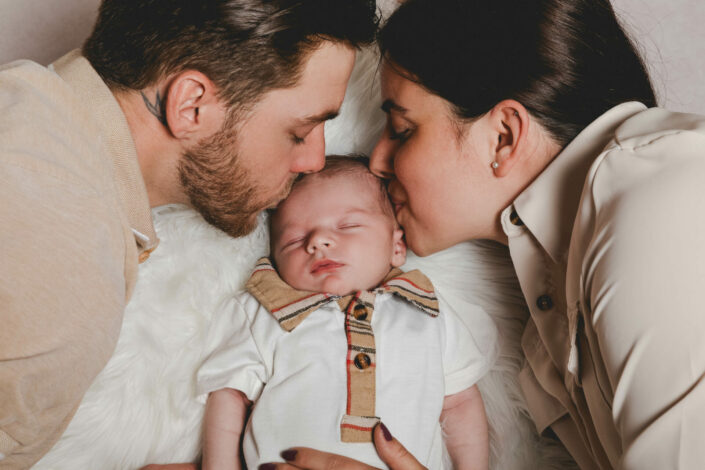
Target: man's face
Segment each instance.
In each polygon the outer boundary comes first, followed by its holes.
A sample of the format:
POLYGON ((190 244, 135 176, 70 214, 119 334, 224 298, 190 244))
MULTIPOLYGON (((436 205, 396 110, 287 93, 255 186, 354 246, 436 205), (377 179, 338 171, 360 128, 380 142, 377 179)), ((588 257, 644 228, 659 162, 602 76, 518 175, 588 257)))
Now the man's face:
POLYGON ((324 122, 336 115, 342 103, 355 58, 355 51, 346 45, 325 41, 319 48, 310 54, 304 65, 299 83, 292 87, 266 92, 244 119, 238 122, 228 118, 219 132, 185 152, 179 165, 179 174, 183 188, 191 203, 209 222, 232 236, 242 236, 252 231, 256 225, 257 214, 264 209, 273 207, 289 193, 293 179, 301 172, 314 172, 323 168, 325 157, 324 122))
POLYGON ((278 272, 283 280, 296 289, 344 295, 360 290, 368 290, 379 285, 392 266, 400 266, 405 260, 405 247, 402 240, 402 231, 397 229, 392 215, 384 211, 379 197, 380 187, 371 175, 355 173, 341 173, 336 175, 312 176, 296 185, 290 196, 277 208, 272 221, 272 253, 278 272))

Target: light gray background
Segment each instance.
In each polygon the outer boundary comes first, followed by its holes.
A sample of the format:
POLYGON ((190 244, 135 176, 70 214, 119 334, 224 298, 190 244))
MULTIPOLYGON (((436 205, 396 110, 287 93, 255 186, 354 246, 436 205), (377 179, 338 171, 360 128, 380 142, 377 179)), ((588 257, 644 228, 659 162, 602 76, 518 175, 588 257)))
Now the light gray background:
MULTIPOLYGON (((645 56, 661 104, 673 110, 705 113, 705 0, 612 0, 618 14, 645 56)), ((46 64, 74 47, 78 47, 90 32, 100 0, 0 0, 0 64, 16 59, 27 58, 46 64)))

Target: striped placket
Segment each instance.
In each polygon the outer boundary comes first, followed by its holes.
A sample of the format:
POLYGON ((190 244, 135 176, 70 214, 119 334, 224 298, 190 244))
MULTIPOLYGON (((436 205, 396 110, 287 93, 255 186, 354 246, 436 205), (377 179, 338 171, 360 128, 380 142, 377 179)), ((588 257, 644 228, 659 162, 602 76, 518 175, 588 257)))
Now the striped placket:
POLYGON ((374 333, 372 329, 371 322, 374 309, 375 293, 366 291, 359 291, 353 297, 344 311, 345 315, 345 330, 347 341, 347 357, 346 361, 347 383, 347 395, 346 412, 341 421, 341 441, 346 442, 371 442, 372 428, 379 422, 379 418, 375 415, 375 389, 376 355, 374 333))
POLYGON ((344 325, 347 342, 346 368, 347 382, 347 402, 340 426, 342 442, 372 442, 372 428, 380 421, 375 412, 376 354, 374 333, 371 324, 373 318, 376 294, 392 293, 408 301, 425 313, 433 317, 438 316, 438 301, 430 280, 418 270, 405 273, 398 269, 392 269, 380 286, 372 291, 359 291, 351 295, 341 296, 297 290, 285 283, 276 272, 268 258, 262 258, 258 262, 247 285, 248 290, 276 319, 285 331, 291 331, 312 312, 331 301, 337 301, 341 311, 345 313, 344 325))

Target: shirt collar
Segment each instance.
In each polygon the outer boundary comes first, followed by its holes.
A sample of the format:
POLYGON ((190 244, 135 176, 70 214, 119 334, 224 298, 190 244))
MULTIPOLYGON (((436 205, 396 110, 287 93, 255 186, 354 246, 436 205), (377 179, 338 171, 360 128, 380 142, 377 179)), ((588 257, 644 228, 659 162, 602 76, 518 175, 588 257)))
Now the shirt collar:
MULTIPOLYGON (((284 282, 274 268, 269 258, 264 257, 258 261, 249 280, 246 285, 247 290, 273 315, 285 330, 291 331, 312 312, 320 307, 333 301, 337 301, 341 310, 345 311, 350 303, 359 293, 342 296, 326 293, 321 293, 298 290, 284 282)), ((438 315, 438 302, 432 282, 422 273, 418 270, 406 272, 396 268, 390 271, 380 285, 371 292, 376 294, 392 293, 406 300, 412 305, 433 317, 438 315)))
POLYGON ((618 105, 606 112, 589 125, 559 153, 544 171, 502 213, 501 220, 504 231, 510 239, 528 229, 555 262, 563 262, 568 249, 574 221, 585 179, 590 167, 596 158, 614 137, 616 129, 628 118, 646 109, 643 104, 636 102, 629 102, 618 105), (520 220, 517 225, 516 214, 520 220))
POLYGON ((112 161, 114 176, 122 208, 131 227, 141 254, 155 249, 159 241, 154 228, 149 202, 134 143, 126 118, 112 93, 79 50, 74 50, 51 65, 55 72, 70 86, 85 99, 90 106, 90 111, 100 129, 112 161))

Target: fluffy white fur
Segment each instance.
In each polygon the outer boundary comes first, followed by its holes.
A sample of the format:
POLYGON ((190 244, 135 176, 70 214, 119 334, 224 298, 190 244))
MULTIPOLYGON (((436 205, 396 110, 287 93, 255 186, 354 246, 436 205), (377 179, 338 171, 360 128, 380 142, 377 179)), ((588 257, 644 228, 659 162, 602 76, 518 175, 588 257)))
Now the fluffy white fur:
MULTIPOLYGON (((206 224, 198 214, 182 206, 166 206, 153 210, 160 245, 147 262, 140 266, 139 280, 133 297, 125 313, 122 331, 114 356, 90 388, 67 431, 53 449, 36 465, 35 469, 134 469, 146 464, 195 461, 199 456, 201 425, 204 407, 194 399, 195 371, 227 331, 217 328, 217 306, 243 286, 256 259, 267 252, 268 238, 263 222, 249 237, 233 239, 206 224)), ((516 379, 522 360, 519 339, 527 313, 506 249, 493 243, 465 243, 425 259, 410 257, 407 266, 420 267, 441 288, 450 301, 456 297, 467 299, 484 307, 497 322, 501 337, 501 353, 495 368, 480 383, 491 427, 491 465, 493 469, 562 469, 572 467, 570 459, 561 447, 539 439, 526 411, 516 379)), ((369 152, 383 124, 376 73, 377 57, 372 51, 360 54, 340 117, 327 126, 328 153, 369 152)))

